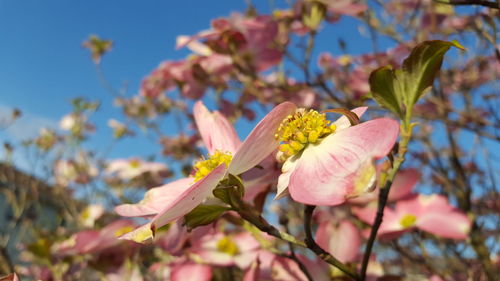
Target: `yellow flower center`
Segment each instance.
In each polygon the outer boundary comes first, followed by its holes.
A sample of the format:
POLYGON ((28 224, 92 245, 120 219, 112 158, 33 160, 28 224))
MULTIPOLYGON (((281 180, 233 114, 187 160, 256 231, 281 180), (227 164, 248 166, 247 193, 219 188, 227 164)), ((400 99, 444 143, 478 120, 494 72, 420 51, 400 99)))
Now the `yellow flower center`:
POLYGON ((135 229, 131 226, 125 226, 123 227, 122 227, 116 230, 114 234, 116 238, 117 237, 118 237, 130 232, 134 230, 135 229))
POLYGON ((131 168, 139 168, 141 163, 140 162, 139 160, 135 159, 131 160, 130 160, 129 164, 131 168))
POLYGON ((218 241, 217 245, 217 249, 220 253, 221 252, 231 255, 232 256, 238 255, 239 251, 237 244, 230 238, 231 237, 225 236, 218 241))
POLYGON ((216 151, 213 155, 209 155, 209 159, 197 161, 194 165, 195 174, 194 177, 196 182, 208 175, 212 171, 216 168, 223 163, 228 167, 232 159, 232 156, 230 152, 225 152, 216 151))
POLYGON ((314 110, 307 110, 302 108, 297 110, 295 114, 287 116, 287 118, 282 121, 275 136, 282 144, 279 146, 279 150, 285 154, 283 155, 287 158, 296 154, 303 150, 308 143, 316 143, 336 130, 336 126, 326 119, 325 113, 320 113, 314 110))
POLYGON ((409 214, 407 214, 403 216, 403 217, 400 221, 400 225, 404 228, 409 228, 414 226, 416 222, 417 219, 415 215, 409 214))

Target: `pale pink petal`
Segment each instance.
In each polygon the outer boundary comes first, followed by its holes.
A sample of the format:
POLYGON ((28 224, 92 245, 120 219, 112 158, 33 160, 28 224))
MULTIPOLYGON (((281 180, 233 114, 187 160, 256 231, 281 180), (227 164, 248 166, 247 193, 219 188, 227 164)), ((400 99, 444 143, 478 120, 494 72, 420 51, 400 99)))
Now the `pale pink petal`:
POLYGON ((278 128, 282 121, 289 115, 293 114, 297 107, 292 103, 288 102, 284 102, 277 106, 260 121, 248 136, 236 152, 228 169, 229 173, 236 175, 240 174, 250 169, 258 164, 279 147, 279 142, 275 137, 278 128))
POLYGON ((291 176, 289 186, 289 192, 294 200, 301 203, 313 205, 337 205, 343 203, 348 197, 359 195, 366 191, 374 181, 375 171, 373 160, 387 155, 393 147, 399 132, 399 124, 394 120, 386 118, 381 118, 373 120, 342 130, 327 137, 319 144, 309 144, 303 152, 295 169, 291 176))
POLYGON ((282 172, 278 179, 277 189, 277 193, 274 199, 277 200, 289 194, 288 191, 288 187, 291 175, 295 169, 296 165, 300 162, 298 161, 299 157, 298 154, 297 156, 290 157, 284 162, 282 168, 282 172))
POLYGON ((460 212, 456 211, 454 212, 441 212, 429 213, 424 216, 418 218, 416 223, 417 227, 423 230, 441 237, 455 239, 466 239, 470 230, 471 222, 467 216, 460 212))
POLYGON ((164 207, 177 199, 182 193, 188 189, 194 180, 191 178, 183 178, 159 187, 153 188, 146 192, 143 200, 135 204, 123 204, 115 207, 115 211, 122 216, 133 217, 155 215, 161 211, 164 207))
POLYGON ((257 258, 247 270, 245 270, 243 278, 243 281, 257 281, 262 280, 258 277, 260 277, 260 263, 258 259, 257 258))
MULTIPOLYGON (((351 124, 349 120, 346 116, 341 116, 340 118, 336 120, 333 124, 335 124, 336 128, 336 130, 340 130, 345 129, 351 127, 351 124)), ((363 114, 364 114, 368 107, 359 107, 352 110, 350 111, 353 112, 360 118, 361 118, 363 114)))
POLYGON ((212 270, 210 266, 201 264, 191 263, 183 263, 181 264, 177 264, 172 267, 171 276, 171 281, 210 281, 212 278, 212 270))
POLYGON ((322 248, 332 254, 342 262, 353 262, 357 257, 361 243, 361 235, 357 227, 349 221, 343 220, 337 227, 331 222, 324 222, 319 225, 316 235, 316 241, 322 248))
POLYGON ((455 208, 448 202, 447 198, 441 195, 433 194, 435 195, 420 195, 414 200, 421 204, 420 205, 421 210, 416 222, 417 227, 428 232, 442 237, 456 239, 466 239, 470 230, 471 222, 467 216, 462 212, 455 208))
POLYGON ((117 238, 121 239, 133 241, 139 243, 144 243, 151 242, 153 238, 153 233, 151 229, 151 223, 147 223, 143 225, 117 238))
POLYGON ((178 218, 183 216, 189 212, 204 201, 207 197, 211 195, 213 190, 219 182, 226 174, 226 165, 221 164, 206 176, 193 184, 175 199, 165 205, 164 209, 153 218, 151 228, 154 230, 178 218))
POLYGON ((237 134, 234 128, 228 120, 221 114, 218 111, 210 112, 201 101, 195 103, 193 111, 196 124, 205 145, 209 153, 212 154, 217 150, 224 152, 230 152, 234 154, 241 143, 237 134))
POLYGON ((405 169, 399 171, 396 175, 392 184, 388 199, 390 201, 395 201, 408 198, 412 193, 413 189, 420 179, 421 173, 416 169, 405 169))

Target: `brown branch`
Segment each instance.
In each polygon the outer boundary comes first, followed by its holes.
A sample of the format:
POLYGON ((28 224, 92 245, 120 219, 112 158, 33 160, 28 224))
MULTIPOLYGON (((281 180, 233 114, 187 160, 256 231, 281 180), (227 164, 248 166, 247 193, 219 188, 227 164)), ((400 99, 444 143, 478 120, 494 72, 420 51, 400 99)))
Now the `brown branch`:
POLYGON ((357 274, 353 272, 344 264, 338 260, 330 254, 321 248, 315 241, 311 231, 312 225, 312 215, 316 206, 306 205, 304 212, 304 228, 306 236, 305 241, 304 241, 309 249, 313 251, 320 258, 330 264, 333 265, 350 277, 355 280, 361 280, 357 274))
POLYGON ((495 9, 500 9, 500 5, 499 3, 481 0, 450 0, 446 1, 436 0, 436 2, 444 4, 447 4, 457 6, 473 5, 477 5, 495 9))

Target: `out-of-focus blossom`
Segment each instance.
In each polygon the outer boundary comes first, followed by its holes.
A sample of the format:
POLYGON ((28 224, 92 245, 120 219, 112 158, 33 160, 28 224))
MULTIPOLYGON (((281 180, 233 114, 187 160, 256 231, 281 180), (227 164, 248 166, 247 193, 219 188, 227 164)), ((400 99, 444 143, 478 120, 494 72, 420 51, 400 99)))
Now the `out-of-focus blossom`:
POLYGON ((98 175, 98 171, 96 167, 85 154, 80 153, 73 159, 62 159, 55 162, 54 170, 54 174, 56 183, 62 186, 67 186, 71 183, 85 184, 90 182, 94 178, 98 175))
POLYGON ((94 132, 95 129, 93 125, 87 121, 87 117, 85 115, 76 113, 72 113, 63 117, 60 121, 59 125, 62 130, 69 131, 74 137, 82 138, 86 132, 87 133, 94 132))
MULTIPOLYGON (((397 202, 394 209, 387 207, 384 212, 384 219, 378 233, 383 238, 391 239, 417 228, 441 237, 455 239, 467 239, 471 226, 471 221, 466 215, 457 209, 450 205, 446 197, 437 194, 429 195, 418 194, 407 200, 401 200, 397 202)), ((364 208, 353 208, 355 215, 368 224, 372 224, 376 215, 376 206, 370 205, 364 208)))
POLYGON ((179 259, 169 263, 157 263, 150 267, 149 271, 160 280, 179 281, 208 281, 212 280, 212 267, 206 264, 202 264, 191 261, 184 258, 179 259))
POLYGON ((358 255, 361 244, 361 235, 358 229, 354 224, 347 220, 343 220, 337 224, 332 221, 325 221, 320 224, 316 233, 316 241, 323 249, 330 253, 343 263, 355 261, 358 255))
MULTIPOLYGON (((376 172, 374 161, 387 155, 394 145, 399 133, 399 125, 394 119, 382 118, 368 121, 352 127, 350 121, 344 116, 333 123, 326 119, 325 115, 313 110, 295 109, 294 113, 285 118, 276 133, 276 138, 283 143, 280 146, 280 158, 285 160, 282 169, 282 173, 279 178, 277 198, 287 194, 287 190, 295 201, 312 205, 336 205, 341 204, 350 198, 358 196, 370 191, 374 188, 376 180, 376 172)), ((363 114, 366 108, 358 108, 351 111, 359 116, 363 114)))
POLYGON ((198 154, 198 151, 196 147, 196 142, 200 139, 196 135, 190 136, 181 133, 175 137, 163 137, 160 139, 160 143, 163 147, 162 154, 166 156, 170 156, 177 160, 181 160, 187 157, 198 154))
POLYGON ((80 220, 81 222, 84 227, 90 228, 94 226, 96 220, 100 218, 104 213, 105 209, 102 205, 93 204, 87 205, 80 215, 80 220))
POLYGON ((95 254, 113 247, 119 244, 126 244, 131 245, 134 243, 118 239, 118 237, 132 230, 136 227, 136 224, 129 220, 120 220, 114 222, 99 230, 85 230, 75 234, 68 239, 60 243, 54 244, 51 250, 55 254, 61 256, 80 254, 95 254))
POLYGON ((193 242, 192 249, 192 253, 198 256, 203 260, 213 265, 224 266, 228 266, 235 265, 242 269, 248 268, 252 262, 256 259, 260 245, 249 232, 245 232, 233 234, 227 234, 219 232, 215 232, 203 236, 199 239, 193 242))
POLYGON ((119 179, 126 182, 134 180, 137 180, 141 177, 147 177, 156 185, 161 183, 163 179, 171 176, 171 173, 166 165, 162 163, 154 162, 147 162, 142 160, 138 158, 132 158, 128 159, 117 159, 110 162, 107 166, 105 171, 108 176, 115 176, 119 179))
POLYGON ((133 135, 133 132, 128 129, 126 125, 114 119, 110 119, 109 121, 108 119, 108 125, 113 131, 113 137, 116 138, 121 138, 127 135, 133 135))
POLYGON ((196 40, 205 40, 204 43, 209 46, 213 52, 221 54, 229 54, 236 65, 244 69, 249 67, 253 70, 262 71, 280 62, 284 53, 275 46, 275 40, 278 33, 278 24, 271 17, 262 15, 251 18, 238 14, 233 14, 229 19, 223 18, 215 19, 212 23, 212 29, 200 32, 200 33, 189 38, 185 38, 178 47, 187 45, 196 40))
POLYGON ((90 35, 88 40, 83 43, 83 47, 87 48, 91 52, 92 60, 93 60, 95 64, 100 64, 103 55, 111 50, 113 42, 111 40, 107 40, 99 38, 97 35, 90 35))
POLYGON ((43 128, 40 131, 39 136, 35 139, 35 143, 39 149, 40 148, 43 151, 47 151, 51 149, 57 142, 59 138, 55 132, 55 131, 49 129, 43 128))

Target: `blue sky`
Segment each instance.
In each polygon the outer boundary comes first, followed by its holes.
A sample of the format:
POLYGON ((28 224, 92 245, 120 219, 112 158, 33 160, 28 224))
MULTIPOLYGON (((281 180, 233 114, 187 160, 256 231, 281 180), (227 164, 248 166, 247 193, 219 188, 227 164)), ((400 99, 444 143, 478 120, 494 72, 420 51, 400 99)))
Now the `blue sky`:
MULTIPOLYGON (((0 134, 0 140, 11 139, 19 140, 35 134, 43 126, 56 127, 59 119, 71 109, 69 101, 76 96, 83 96, 103 102, 100 109, 93 117, 99 133, 94 139, 98 143, 109 138, 111 133, 105 123, 110 118, 123 119, 120 110, 112 106, 113 98, 101 85, 87 50, 81 47, 82 42, 91 34, 114 40, 114 49, 104 57, 102 67, 107 78, 115 88, 127 87, 127 93, 131 96, 137 92, 140 81, 163 60, 184 58, 188 50, 175 50, 175 38, 182 34, 194 34, 209 27, 211 19, 228 15, 235 11, 243 11, 246 5, 243 0, 227 1, 137 1, 111 0, 107 1, 27 0, 23 1, 5 0, 0 2, 0 33, 2 40, 0 47, 0 115, 5 115, 9 108, 18 107, 24 112, 23 118, 6 132, 0 134)), ((351 41, 350 47, 354 54, 370 51, 369 39, 359 35, 354 19, 345 18, 342 23, 327 27, 319 36, 317 50, 338 52, 337 38, 347 36, 351 41)), ((111 155, 115 157, 123 157, 152 152, 150 143, 135 140, 122 143, 111 155), (119 147, 128 149, 125 156, 119 147)), ((253 1, 260 12, 269 12, 271 5, 284 7, 283 1, 264 1, 253 1)), ((249 124, 241 124, 241 134, 243 138, 250 129, 249 124)))
MULTIPOLYGON (((100 83, 88 51, 80 45, 91 33, 114 41, 114 49, 103 58, 102 67, 107 78, 115 88, 121 88, 126 84, 129 97, 136 93, 141 80, 147 75, 162 61, 168 59, 181 59, 188 54, 188 50, 175 50, 175 40, 178 35, 193 34, 210 27, 210 21, 215 18, 229 16, 231 12, 244 10, 246 5, 244 0, 205 1, 188 0, 180 1, 91 0, 83 1, 54 0, 1 0, 0 5, 0 35, 2 40, 0 46, 0 118, 7 113, 9 108, 18 107, 23 111, 23 118, 4 133, 0 131, 0 141, 12 139, 16 141, 35 135, 42 126, 56 127, 59 119, 71 110, 70 100, 78 95, 101 101, 100 110, 92 117, 98 132, 90 144, 95 147, 106 147, 112 136, 106 123, 109 118, 124 119, 120 109, 113 106, 113 98, 100 83)), ((371 52, 371 40, 358 31, 359 22, 354 18, 344 17, 340 22, 333 25, 325 25, 317 40, 315 56, 324 50, 339 55, 338 38, 346 39, 350 54, 371 52)), ((159 146, 143 137, 122 141, 109 155, 114 158, 158 153, 159 146)), ((286 7, 285 1, 273 1, 261 0, 252 2, 260 12, 268 13, 271 7, 286 7)), ((251 128, 250 124, 238 123, 239 136, 244 137, 251 128)), ((379 43, 381 50, 395 45, 380 36, 379 43)), ((166 127, 173 135, 175 129, 166 127)), ((450 52, 452 57, 455 51, 450 52)))

